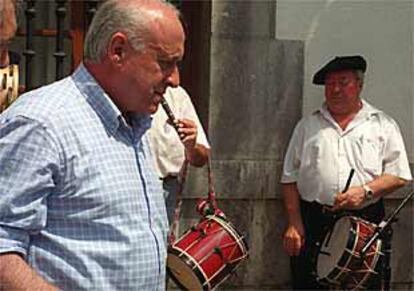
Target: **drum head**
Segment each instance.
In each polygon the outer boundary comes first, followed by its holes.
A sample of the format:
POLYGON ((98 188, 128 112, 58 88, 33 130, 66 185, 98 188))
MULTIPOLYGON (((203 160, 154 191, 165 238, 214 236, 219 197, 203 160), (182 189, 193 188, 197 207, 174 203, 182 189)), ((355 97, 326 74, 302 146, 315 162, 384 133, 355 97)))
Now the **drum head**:
POLYGON ((190 266, 186 264, 184 260, 176 255, 169 253, 167 260, 167 265, 169 273, 174 282, 178 285, 186 290, 203 290, 202 284, 197 276, 190 266))
POLYGON ((326 278, 329 274, 337 265, 345 249, 346 249, 352 224, 349 217, 343 217, 336 222, 332 230, 332 234, 326 236, 321 246, 317 261, 317 274, 320 279, 326 278))

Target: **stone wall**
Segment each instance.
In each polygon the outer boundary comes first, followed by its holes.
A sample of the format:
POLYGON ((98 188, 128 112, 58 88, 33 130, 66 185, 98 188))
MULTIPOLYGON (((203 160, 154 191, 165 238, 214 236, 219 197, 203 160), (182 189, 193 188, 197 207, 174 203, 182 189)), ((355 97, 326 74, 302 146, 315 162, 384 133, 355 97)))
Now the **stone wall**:
MULTIPOLYGON (((303 41, 277 41, 274 34, 275 2, 269 1, 212 1, 212 30, 210 64, 209 125, 209 136, 212 148, 212 165, 219 206, 226 214, 229 220, 241 233, 245 234, 250 248, 250 257, 221 288, 254 289, 287 287, 289 283, 288 258, 283 251, 280 238, 285 225, 279 181, 283 156, 293 128, 301 116, 303 79, 303 41)), ((206 169, 193 169, 187 187, 181 230, 185 229, 200 218, 194 209, 197 198, 208 194, 206 169)))

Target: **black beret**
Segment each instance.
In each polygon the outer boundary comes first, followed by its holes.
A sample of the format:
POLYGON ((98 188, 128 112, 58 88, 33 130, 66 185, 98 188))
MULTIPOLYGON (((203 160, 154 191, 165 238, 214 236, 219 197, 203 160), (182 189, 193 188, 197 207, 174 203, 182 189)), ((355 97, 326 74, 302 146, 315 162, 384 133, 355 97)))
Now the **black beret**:
POLYGON ((355 56, 346 56, 336 57, 324 66, 317 72, 315 74, 313 78, 313 84, 320 85, 324 85, 326 76, 329 72, 345 70, 358 70, 364 72, 366 71, 367 64, 365 60, 362 56, 357 55, 355 56))

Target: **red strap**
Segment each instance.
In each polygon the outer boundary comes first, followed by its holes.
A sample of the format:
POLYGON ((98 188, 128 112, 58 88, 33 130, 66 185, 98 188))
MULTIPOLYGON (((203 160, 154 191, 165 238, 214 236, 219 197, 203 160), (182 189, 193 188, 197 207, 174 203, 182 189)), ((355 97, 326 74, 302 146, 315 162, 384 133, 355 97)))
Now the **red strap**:
MULTIPOLYGON (((199 199, 196 206, 196 210, 204 217, 208 215, 216 215, 225 218, 225 214, 217 207, 216 194, 214 190, 213 181, 213 176, 211 168, 211 159, 209 158, 207 163, 208 171, 208 195, 207 199, 199 199)), ((169 231, 168 240, 168 244, 173 244, 178 234, 178 230, 180 214, 182 203, 182 194, 188 170, 188 160, 185 160, 182 168, 179 174, 179 182, 177 194, 176 199, 176 205, 174 213, 174 219, 169 231)))

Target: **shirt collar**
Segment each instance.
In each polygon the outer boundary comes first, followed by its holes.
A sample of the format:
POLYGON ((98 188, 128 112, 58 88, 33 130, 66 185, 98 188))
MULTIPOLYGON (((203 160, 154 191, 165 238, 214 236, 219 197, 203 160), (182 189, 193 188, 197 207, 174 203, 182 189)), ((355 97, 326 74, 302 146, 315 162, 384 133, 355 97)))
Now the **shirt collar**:
MULTIPOLYGON (((118 128, 124 118, 123 117, 121 112, 112 100, 82 63, 81 63, 72 76, 74 82, 81 92, 83 96, 100 118, 102 122, 109 130, 113 134, 118 128)), ((152 119, 150 115, 136 113, 130 116, 132 123, 132 127, 136 127, 145 132, 151 125, 152 119)))
POLYGON ((142 133, 149 129, 151 126, 153 117, 151 115, 135 113, 130 116, 130 119, 133 127, 137 133, 142 133))
POLYGON ((378 109, 373 106, 363 99, 361 99, 363 105, 360 111, 361 114, 368 117, 371 116, 376 115, 382 111, 378 109))

